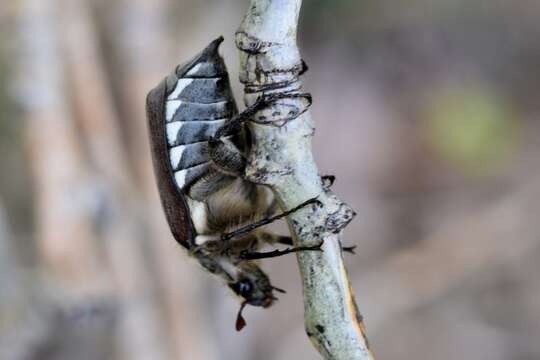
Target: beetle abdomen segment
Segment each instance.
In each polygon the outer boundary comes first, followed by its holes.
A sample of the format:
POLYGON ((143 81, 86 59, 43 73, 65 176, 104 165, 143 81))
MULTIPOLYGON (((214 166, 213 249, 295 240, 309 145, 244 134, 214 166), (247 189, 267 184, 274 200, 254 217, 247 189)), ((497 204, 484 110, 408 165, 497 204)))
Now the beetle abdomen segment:
POLYGON ((231 118, 235 112, 236 108, 234 102, 228 101, 222 101, 209 104, 203 104, 183 101, 181 100, 168 100, 167 105, 166 122, 172 122, 183 121, 187 122, 196 121, 205 121, 210 120, 231 118))
POLYGON ((177 171, 199 165, 208 161, 207 151, 208 145, 206 142, 197 143, 185 145, 181 145, 174 147, 170 148, 170 158, 171 164, 173 171, 177 171))
POLYGON ((174 173, 175 181, 178 187, 181 189, 188 187, 203 176, 211 171, 210 165, 211 164, 207 162, 202 164, 186 169, 179 170, 174 173))
POLYGON ((231 92, 228 80, 226 76, 221 77, 211 78, 180 78, 173 92, 168 96, 168 100, 178 100, 195 103, 206 104, 227 101, 231 99, 231 92))
POLYGON ((164 105, 164 123, 170 164, 176 184, 185 194, 190 194, 191 187, 203 189, 202 193, 209 193, 217 190, 221 185, 221 181, 216 181, 212 175, 216 170, 210 166, 209 146, 208 141, 237 111, 224 63, 218 52, 220 38, 213 42, 199 55, 185 65, 177 67, 174 74, 167 78, 167 94, 164 105), (199 180, 202 186, 195 186, 199 180))
POLYGON ((170 160, 173 171, 176 171, 189 168, 198 165, 205 163, 209 161, 209 145, 207 141, 201 141, 203 142, 198 142, 184 145, 180 145, 172 147, 169 150, 170 160))
POLYGON ((167 130, 168 146, 175 146, 189 144, 208 140, 210 136, 214 135, 218 128, 224 125, 226 120, 221 120, 198 122, 190 122, 178 121, 167 124, 167 130))

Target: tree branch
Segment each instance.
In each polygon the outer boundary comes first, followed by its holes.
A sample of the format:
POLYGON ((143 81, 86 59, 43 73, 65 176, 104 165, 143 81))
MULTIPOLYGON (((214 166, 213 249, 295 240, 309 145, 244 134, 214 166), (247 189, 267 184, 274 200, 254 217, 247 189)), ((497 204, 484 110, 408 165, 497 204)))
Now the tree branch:
POLYGON ((352 209, 323 186, 311 152, 311 142, 314 132, 313 122, 308 108, 312 99, 302 93, 302 84, 298 77, 305 69, 296 43, 297 23, 302 0, 252 0, 251 5, 236 35, 236 43, 240 51, 240 80, 245 86, 245 102, 247 106, 252 105, 261 95, 280 94, 278 101, 273 101, 264 109, 258 112, 250 119, 249 126, 253 140, 253 146, 249 155, 246 173, 249 180, 269 186, 277 197, 283 209, 290 209, 311 198, 317 197, 320 203, 309 206, 289 216, 288 224, 297 246, 312 246, 324 241, 323 252, 301 252, 297 256, 303 281, 306 332, 314 345, 326 359, 372 359, 365 334, 363 322, 356 306, 342 258, 341 245, 341 232, 354 216, 352 209))

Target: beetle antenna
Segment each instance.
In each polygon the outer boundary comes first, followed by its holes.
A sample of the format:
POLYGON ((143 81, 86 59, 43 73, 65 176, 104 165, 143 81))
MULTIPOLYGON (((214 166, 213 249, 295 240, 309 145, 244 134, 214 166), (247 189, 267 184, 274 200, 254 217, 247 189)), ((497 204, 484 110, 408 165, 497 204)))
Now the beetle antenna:
POLYGON ((242 312, 244 308, 247 304, 247 301, 244 301, 241 305, 241 306, 238 313, 236 323, 236 329, 237 331, 241 331, 246 325, 246 321, 245 320, 242 316, 242 312))
POLYGON ((284 290, 280 288, 273 286, 272 285, 272 289, 278 292, 286 294, 287 292, 284 290))

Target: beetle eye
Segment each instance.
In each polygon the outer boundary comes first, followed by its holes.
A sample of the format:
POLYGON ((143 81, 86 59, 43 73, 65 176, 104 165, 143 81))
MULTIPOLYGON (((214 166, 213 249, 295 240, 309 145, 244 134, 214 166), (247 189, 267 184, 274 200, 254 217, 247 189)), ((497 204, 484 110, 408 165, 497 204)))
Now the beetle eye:
POLYGON ((251 292, 252 290, 252 283, 247 280, 243 280, 239 282, 238 281, 237 286, 238 294, 246 298, 251 292))

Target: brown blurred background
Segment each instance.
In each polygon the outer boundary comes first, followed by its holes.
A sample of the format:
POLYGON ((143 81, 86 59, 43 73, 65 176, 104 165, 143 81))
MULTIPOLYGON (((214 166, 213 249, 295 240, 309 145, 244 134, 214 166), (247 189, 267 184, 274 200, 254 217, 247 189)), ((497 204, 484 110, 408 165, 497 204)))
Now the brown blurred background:
MULTIPOLYGON (((358 215, 346 232, 347 245, 358 244, 357 255, 346 258, 360 308, 365 316, 372 348, 379 359, 450 359, 531 360, 540 358, 540 158, 540 2, 528 0, 407 0, 308 0, 303 5, 299 41, 310 70, 304 79, 315 100, 312 109, 317 126, 314 148, 321 172, 338 176, 334 190, 357 210, 358 215)), ((222 50, 234 81, 237 77, 237 56, 232 39, 249 2, 244 0, 2 0, 0 16, 0 360, 190 359, 265 360, 318 358, 303 331, 303 309, 297 265, 294 256, 264 262, 275 284, 288 290, 277 305, 267 310, 249 308, 245 313, 249 327, 237 334, 232 327, 239 304, 220 283, 202 272, 173 241, 159 207, 146 138, 144 96, 178 63, 185 61, 221 33, 227 38, 222 50)), ((241 89, 235 80, 236 99, 241 99, 241 89)))

